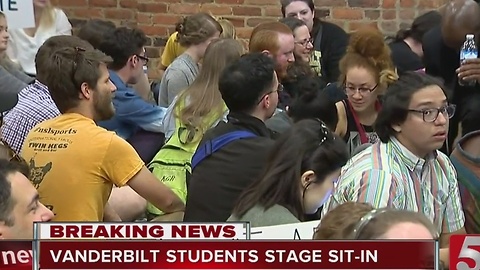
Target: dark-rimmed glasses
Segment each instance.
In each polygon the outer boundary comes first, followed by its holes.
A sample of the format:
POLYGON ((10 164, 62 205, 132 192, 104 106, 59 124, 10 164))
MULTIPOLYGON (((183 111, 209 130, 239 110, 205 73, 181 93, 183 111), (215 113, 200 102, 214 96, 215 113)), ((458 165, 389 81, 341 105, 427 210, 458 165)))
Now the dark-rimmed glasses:
POLYGON ((134 55, 136 56, 140 59, 144 61, 144 65, 145 67, 148 63, 149 61, 149 58, 148 57, 137 54, 134 55))
POLYGON ((306 47, 309 45, 307 44, 312 44, 313 46, 313 43, 314 39, 312 38, 307 39, 302 41, 296 41, 293 43, 297 44, 302 45, 300 46, 306 47))
POLYGON ((267 96, 275 92, 282 92, 284 90, 284 86, 280 83, 278 83, 277 89, 273 90, 268 92, 263 95, 262 96, 257 103, 257 105, 267 96))
POLYGON ((409 112, 417 113, 422 115, 422 118, 424 122, 431 123, 436 121, 440 113, 442 113, 446 118, 450 119, 454 116, 456 109, 456 105, 452 104, 451 104, 438 108, 426 109, 418 110, 412 109, 408 109, 409 112))
POLYGON ((372 88, 364 87, 360 87, 344 86, 344 90, 347 96, 352 96, 356 93, 358 92, 363 96, 367 95, 374 91, 378 86, 378 84, 372 88))

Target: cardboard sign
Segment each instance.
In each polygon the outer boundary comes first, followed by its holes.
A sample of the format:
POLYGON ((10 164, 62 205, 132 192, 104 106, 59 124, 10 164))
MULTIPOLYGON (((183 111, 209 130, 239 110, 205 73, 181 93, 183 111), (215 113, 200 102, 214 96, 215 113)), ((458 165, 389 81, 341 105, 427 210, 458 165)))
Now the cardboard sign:
POLYGON ((262 240, 270 239, 287 240, 312 240, 315 229, 318 225, 320 221, 315 221, 297 223, 271 226, 261 227, 255 227, 251 228, 251 239, 262 240))
POLYGON ((0 0, 0 9, 5 15, 7 19, 8 27, 9 29, 30 28, 35 26, 34 13, 33 4, 33 0, 0 0))

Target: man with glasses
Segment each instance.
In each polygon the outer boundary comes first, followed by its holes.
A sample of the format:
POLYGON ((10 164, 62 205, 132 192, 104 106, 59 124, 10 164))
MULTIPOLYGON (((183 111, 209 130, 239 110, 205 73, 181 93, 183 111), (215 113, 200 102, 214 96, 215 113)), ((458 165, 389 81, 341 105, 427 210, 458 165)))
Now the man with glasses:
POLYGON ((110 79, 117 88, 113 102, 116 110, 114 117, 109 120, 100 122, 99 125, 111 131, 115 131, 117 135, 132 143, 144 161, 149 162, 158 151, 161 145, 156 143, 163 141, 162 126, 162 122, 166 112, 166 109, 150 103, 144 100, 130 85, 135 84, 144 76, 144 67, 147 66, 149 59, 146 55, 145 46, 147 43, 147 38, 143 32, 139 29, 131 29, 124 27, 120 27, 105 36, 105 38, 101 43, 99 49, 112 58, 113 62, 109 64, 110 79), (136 141, 135 136, 139 136, 145 132, 152 132, 151 137, 147 138, 152 144, 147 147, 139 149, 134 142, 136 141))
MULTIPOLYGON (((364 150, 351 159, 343 169, 337 187, 323 211, 323 215, 338 205, 348 201, 371 203, 376 208, 388 207, 423 213, 435 226, 440 234, 440 244, 442 248, 448 248, 450 234, 464 233, 465 218, 460 201, 456 172, 448 157, 439 151, 446 139, 449 126, 449 119, 455 114, 455 106, 448 103, 444 88, 438 81, 427 75, 413 72, 408 72, 390 86, 385 94, 382 110, 379 112, 375 126, 375 130, 381 141, 364 150)), ((442 250, 441 257, 443 261, 448 261, 448 250, 442 250)))

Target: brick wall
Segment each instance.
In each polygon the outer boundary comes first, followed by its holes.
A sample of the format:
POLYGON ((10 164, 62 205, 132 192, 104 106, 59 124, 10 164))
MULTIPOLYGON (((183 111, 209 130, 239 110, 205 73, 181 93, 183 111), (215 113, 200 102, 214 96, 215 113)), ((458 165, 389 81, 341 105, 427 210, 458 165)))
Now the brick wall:
MULTIPOLYGON (((174 25, 181 16, 203 11, 230 19, 237 28, 238 36, 243 39, 248 39, 252 27, 261 22, 275 20, 281 15, 279 4, 279 0, 52 0, 55 5, 61 8, 66 12, 75 28, 88 18, 100 18, 115 21, 118 25, 139 26, 150 38, 150 43, 147 52, 148 56, 152 58, 150 72, 151 79, 157 77, 154 67, 156 66, 162 48, 167 38, 174 30, 174 25)), ((393 34, 400 28, 408 25, 416 15, 427 10, 437 8, 447 0, 315 0, 317 14, 341 26, 347 31, 354 30, 363 25, 372 25, 377 27, 386 34, 393 34)))

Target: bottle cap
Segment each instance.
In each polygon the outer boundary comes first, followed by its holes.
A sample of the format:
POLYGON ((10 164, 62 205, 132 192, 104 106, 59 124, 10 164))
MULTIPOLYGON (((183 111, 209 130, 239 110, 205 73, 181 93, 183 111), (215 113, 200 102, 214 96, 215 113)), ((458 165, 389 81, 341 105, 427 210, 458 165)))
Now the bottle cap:
POLYGON ((466 37, 468 39, 474 39, 474 34, 467 34, 466 37))

